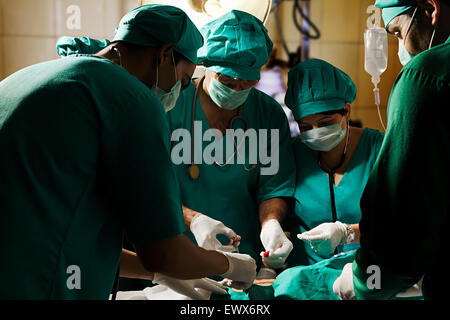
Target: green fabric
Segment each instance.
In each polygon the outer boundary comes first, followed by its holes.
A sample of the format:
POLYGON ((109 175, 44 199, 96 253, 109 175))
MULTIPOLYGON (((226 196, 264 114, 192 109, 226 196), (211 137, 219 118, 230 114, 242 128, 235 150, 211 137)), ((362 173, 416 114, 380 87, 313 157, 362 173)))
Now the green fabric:
POLYGON ((227 288, 228 293, 227 295, 215 294, 211 294, 210 300, 274 300, 274 290, 273 286, 268 286, 252 285, 250 288, 244 291, 236 291, 230 288, 227 288))
POLYGON ((415 282, 424 274, 427 280, 423 282, 424 298, 443 296, 437 292, 450 288, 449 279, 445 275, 447 271, 446 253, 450 245, 448 236, 450 203, 450 174, 448 167, 450 160, 450 128, 447 117, 441 116, 448 111, 448 98, 450 94, 450 44, 448 39, 445 44, 434 47, 419 54, 406 66, 402 69, 394 84, 389 100, 387 131, 378 157, 361 201, 362 219, 360 223, 361 237, 361 247, 356 259, 357 266, 354 276, 360 284, 364 284, 367 276, 363 271, 371 264, 380 265, 381 272, 382 286, 381 290, 369 290, 363 285, 354 287, 358 299, 388 299, 404 288, 415 282), (395 233, 394 238, 380 234, 387 227, 395 233))
POLYGON ((315 114, 327 111, 344 109, 346 101, 350 103, 355 100, 357 90, 355 84, 347 74, 325 61, 318 59, 311 59, 298 64, 291 69, 288 75, 288 87, 285 98, 286 105, 292 110, 295 120, 299 120, 309 115, 315 114))
POLYGON ((73 37, 63 36, 58 39, 56 46, 57 50, 57 54, 60 56, 67 56, 75 54, 94 54, 100 51, 106 47, 110 44, 110 40, 102 40, 104 41, 89 38, 87 37, 73 37))
POLYGON ((405 12, 411 8, 417 6, 417 0, 376 0, 375 5, 377 7, 382 8, 382 15, 385 26, 387 27, 390 21, 401 14, 405 12))
MULTIPOLYGON (((213 294, 210 300, 339 300, 339 298, 333 291, 333 284, 340 275, 345 265, 354 261, 356 252, 355 250, 339 254, 309 266, 299 266, 287 269, 278 275, 272 286, 265 286, 253 285, 247 290, 238 292, 232 289, 228 288, 228 295, 213 294)), ((408 298, 395 298, 395 300, 421 300, 421 297, 410 297, 408 298)))
MULTIPOLYGON (((186 206, 220 221, 243 237, 238 251, 251 255, 259 264, 261 260, 260 253, 263 249, 260 240, 260 224, 258 216, 258 207, 262 201, 277 197, 293 197, 295 181, 295 166, 290 139, 289 125, 285 114, 280 105, 267 95, 256 89, 252 89, 246 102, 242 108, 241 113, 248 121, 248 127, 256 130, 263 129, 268 129, 268 154, 271 154, 270 145, 270 129, 279 129, 279 171, 273 175, 261 175, 259 170, 263 167, 269 167, 258 162, 257 168, 249 171, 245 170, 242 164, 237 163, 238 159, 235 154, 234 163, 221 167, 215 164, 208 165, 203 162, 198 165, 200 170, 199 178, 195 180, 190 177, 188 173, 189 164, 183 164, 175 165, 175 170, 180 184, 182 202, 186 206)), ((192 107, 195 88, 192 83, 183 92, 179 99, 175 108, 167 114, 172 131, 180 128, 191 131, 192 107)), ((203 133, 199 134, 195 133, 193 138, 200 144, 204 132, 210 128, 202 107, 197 98, 196 109, 196 121, 201 121, 203 133)), ((224 155, 231 163, 230 157, 226 157, 225 141, 231 139, 228 133, 226 139, 222 139, 224 155)), ((236 121, 233 129, 243 128, 243 121, 236 121)), ((251 166, 248 162, 248 141, 246 141, 246 163, 247 169, 251 166)), ((212 142, 203 142, 202 150, 212 142)), ((171 148, 178 144, 182 141, 174 141, 171 148)), ((188 236, 195 242, 193 235, 189 231, 188 236)), ((187 162, 191 161, 189 156, 187 162)), ((190 144, 190 139, 186 142, 190 144)))
MULTIPOLYGON (((320 167, 311 149, 302 143, 300 139, 296 138, 293 143, 296 164, 297 182, 295 192, 296 203, 295 210, 295 215, 302 220, 306 226, 291 224, 291 240, 295 246, 288 259, 289 266, 308 265, 324 260, 312 250, 308 242, 300 240, 296 237, 297 234, 307 231, 305 227, 311 229, 323 223, 332 221, 331 203, 329 188, 329 179, 327 175, 320 167)), ((357 224, 361 218, 360 200, 383 140, 383 133, 377 130, 365 128, 350 161, 346 171, 339 184, 334 187, 335 199, 337 214, 337 220, 349 224, 357 224)), ((347 251, 357 249, 359 244, 350 244, 338 247, 339 251, 347 251)))
POLYGON ((339 298, 333 291, 332 287, 336 279, 342 272, 343 267, 354 260, 355 250, 350 252, 342 253, 309 266, 300 266, 287 269, 277 276, 276 280, 273 284, 274 290, 274 297, 278 299, 311 300, 339 300, 339 298))
POLYGON ((164 44, 170 44, 174 45, 174 50, 178 52, 187 58, 193 63, 197 64, 197 51, 203 44, 203 39, 201 34, 194 24, 182 10, 173 6, 152 4, 138 7, 126 14, 121 20, 114 37, 113 41, 123 41, 138 45, 152 47, 158 47, 164 44))
POLYGON ((38 64, 19 71, 0 82, 0 182, 0 250, 5 258, 0 265, 0 299, 107 299, 118 267, 124 232, 132 243, 147 243, 178 235, 185 231, 179 192, 169 154, 169 129, 162 106, 154 94, 142 83, 124 69, 106 59, 93 56, 71 56, 66 58, 38 64), (66 271, 70 265, 79 265, 81 272, 81 289, 69 290, 66 285, 69 275, 66 271))
POLYGON ((230 77, 248 80, 260 80, 260 68, 267 62, 272 52, 273 44, 266 29, 261 21, 252 15, 242 11, 236 10, 232 11, 217 19, 205 25, 201 28, 201 32, 205 40, 204 46, 199 49, 198 54, 199 62, 204 64, 205 68, 217 73, 222 73, 230 77))

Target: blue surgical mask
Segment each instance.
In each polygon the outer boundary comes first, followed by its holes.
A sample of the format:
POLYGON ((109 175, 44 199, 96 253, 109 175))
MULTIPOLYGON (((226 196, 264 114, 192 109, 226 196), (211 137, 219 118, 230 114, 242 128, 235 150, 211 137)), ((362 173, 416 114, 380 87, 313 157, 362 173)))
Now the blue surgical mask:
POLYGON ((228 110, 233 110, 244 104, 248 97, 250 92, 251 88, 244 90, 240 91, 236 91, 230 88, 223 84, 219 81, 212 77, 208 85, 207 89, 210 96, 213 101, 221 108, 228 110))
POLYGON ((177 76, 174 58, 172 52, 172 57, 173 63, 175 70, 175 74, 176 82, 169 92, 163 90, 158 87, 158 65, 156 71, 156 79, 157 83, 151 89, 159 99, 164 108, 165 112, 168 112, 175 107, 177 101, 181 91, 181 81, 177 80, 177 76))
POLYGON ((339 144, 345 136, 348 128, 348 124, 346 129, 341 129, 341 123, 337 123, 339 124, 335 124, 306 131, 300 133, 300 138, 303 143, 311 149, 313 150, 326 152, 331 150, 339 144))

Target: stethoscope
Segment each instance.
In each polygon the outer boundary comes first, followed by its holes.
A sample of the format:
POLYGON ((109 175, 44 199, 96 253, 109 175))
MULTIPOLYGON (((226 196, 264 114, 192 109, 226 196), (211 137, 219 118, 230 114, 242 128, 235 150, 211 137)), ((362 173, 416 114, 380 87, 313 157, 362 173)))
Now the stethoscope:
MULTIPOLYGON (((349 139, 350 134, 350 130, 349 121, 347 121, 347 133, 346 142, 342 156, 339 163, 333 168, 329 168, 324 166, 321 162, 321 152, 319 155, 318 163, 321 169, 328 174, 329 180, 330 199, 332 214, 332 218, 333 222, 337 222, 337 212, 336 207, 334 190, 335 178, 335 174, 337 170, 342 166, 345 160, 349 139)), ((335 252, 336 255, 338 253, 338 249, 336 247, 335 252)))
MULTIPOLYGON (((199 177, 200 170, 198 165, 194 163, 194 146, 195 136, 194 125, 196 113, 196 104, 200 88, 206 76, 203 76, 200 80, 196 86, 192 105, 191 128, 191 163, 188 169, 188 173, 191 178, 195 180, 199 177)), ((256 164, 252 164, 249 168, 242 160, 240 156, 239 149, 241 145, 245 139, 245 135, 237 146, 234 136, 232 138, 235 146, 235 150, 228 160, 226 160, 225 163, 219 163, 215 158, 213 163, 220 167, 224 167, 229 164, 230 160, 232 160, 236 154, 240 159, 243 163, 242 164, 245 171, 250 171, 258 166, 256 164)), ((238 110, 238 114, 231 119, 229 123, 228 128, 233 128, 234 123, 238 120, 242 121, 244 124, 244 133, 249 129, 248 121, 245 117, 241 115, 242 105, 238 110)))

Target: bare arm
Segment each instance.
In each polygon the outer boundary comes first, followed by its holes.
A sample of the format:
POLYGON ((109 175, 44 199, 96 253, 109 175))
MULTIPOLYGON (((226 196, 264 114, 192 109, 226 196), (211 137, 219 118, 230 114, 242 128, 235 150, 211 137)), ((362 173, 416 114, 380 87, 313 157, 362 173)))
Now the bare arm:
POLYGON ((153 280, 153 272, 149 272, 148 270, 144 268, 139 258, 136 253, 125 249, 122 249, 120 264, 120 275, 121 277, 138 279, 153 280))
POLYGON ((190 231, 190 225, 192 220, 199 212, 193 210, 183 205, 182 206, 183 213, 185 225, 187 230, 190 231))
POLYGON ((144 244, 136 244, 137 254, 141 261, 143 266, 150 272, 159 272, 178 279, 194 279, 223 274, 228 271, 229 265, 228 260, 222 253, 212 250, 207 250, 197 246, 183 234, 181 234, 161 241, 144 244))
POLYGON ((262 227, 265 222, 271 219, 276 219, 281 223, 285 218, 287 214, 288 210, 288 205, 287 201, 281 198, 273 198, 264 201, 260 203, 259 208, 259 218, 262 227))
POLYGON ((351 225, 353 229, 353 230, 355 233, 355 237, 353 241, 351 242, 354 243, 359 243, 360 241, 360 235, 359 224, 353 224, 351 225))

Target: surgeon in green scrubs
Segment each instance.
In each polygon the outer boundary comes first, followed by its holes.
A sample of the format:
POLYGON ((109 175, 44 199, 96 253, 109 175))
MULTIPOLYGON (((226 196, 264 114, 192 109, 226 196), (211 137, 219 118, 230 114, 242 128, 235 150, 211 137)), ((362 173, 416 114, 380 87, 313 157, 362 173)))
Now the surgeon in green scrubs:
POLYGON ((345 269, 334 285, 336 293, 343 299, 390 299, 410 288, 423 277, 422 290, 425 299, 447 299, 450 286, 448 274, 447 252, 450 244, 448 235, 450 206, 450 173, 448 169, 450 161, 450 128, 447 117, 450 94, 450 3, 446 0, 378 0, 375 5, 382 8, 382 15, 387 31, 399 38, 399 57, 404 66, 394 84, 389 98, 387 131, 378 157, 369 179, 361 202, 362 216, 360 224, 360 248, 352 265, 345 269), (371 264, 379 267, 380 286, 376 287, 367 286, 368 278, 373 276, 373 272, 366 272, 371 264))
POLYGON ((324 60, 311 59, 297 65, 290 70, 288 78, 288 87, 285 100, 287 106, 291 109, 300 129, 300 135, 293 142, 297 171, 295 195, 296 199, 295 213, 298 229, 292 231, 303 241, 295 240, 294 249, 289 260, 289 265, 311 265, 331 256, 336 252, 344 252, 356 249, 359 237, 358 224, 361 217, 360 199, 383 140, 383 133, 375 129, 353 127, 349 125, 351 113, 351 104, 355 99, 357 90, 355 84, 347 74, 324 60), (333 188, 330 192, 330 181, 333 188))
POLYGON ((168 6, 149 5, 135 9, 123 17, 111 45, 95 55, 77 55, 31 66, 15 73, 0 83, 0 248, 3 258, 0 267, 0 299, 108 299, 120 261, 122 275, 152 279, 159 283, 171 283, 171 278, 190 279, 218 275, 237 281, 251 282, 257 274, 255 260, 246 255, 205 250, 196 246, 186 237, 179 191, 169 154, 169 129, 161 102, 150 89, 156 86, 176 100, 176 82, 188 84, 194 70, 197 50, 202 44, 202 37, 194 25, 181 10, 168 6), (137 252, 121 252, 124 234, 135 245, 137 252), (184 56, 174 65, 174 49, 184 56))
POLYGON ((264 93, 254 88, 260 77, 260 69, 268 61, 273 45, 262 22, 250 14, 234 9, 222 17, 205 25, 200 30, 206 42, 198 52, 199 60, 206 70, 203 78, 193 80, 189 87, 184 90, 174 109, 168 113, 172 136, 172 160, 176 155, 182 159, 174 165, 180 185, 186 224, 190 237, 206 247, 220 246, 219 241, 208 241, 221 232, 226 236, 221 242, 239 235, 242 240, 233 242, 241 253, 246 253, 261 261, 260 254, 265 252, 262 262, 269 268, 276 269, 283 265, 292 248, 292 244, 285 234, 281 226, 288 210, 289 201, 294 192, 295 166, 291 147, 288 121, 280 105, 264 93), (229 129, 254 131, 257 136, 267 133, 267 140, 259 139, 256 144, 237 136, 233 143, 234 136, 229 129), (212 159, 201 158, 211 147, 212 141, 218 147, 223 146, 223 154, 211 152, 212 159), (256 161, 252 161, 250 151, 254 146, 259 148, 256 161), (260 157, 261 153, 267 155, 270 159, 260 157), (191 137, 194 144, 191 154, 191 137), (239 149, 243 145, 247 146, 245 150, 239 149))

